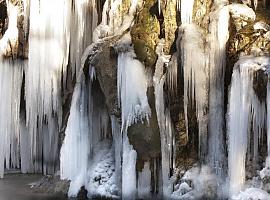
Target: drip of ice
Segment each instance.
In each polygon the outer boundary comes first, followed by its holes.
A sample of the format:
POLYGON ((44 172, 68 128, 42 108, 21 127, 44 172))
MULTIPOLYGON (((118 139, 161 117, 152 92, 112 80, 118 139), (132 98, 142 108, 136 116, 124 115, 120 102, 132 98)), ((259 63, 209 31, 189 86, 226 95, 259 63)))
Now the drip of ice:
POLYGON ((190 24, 192 23, 193 9, 194 4, 194 0, 181 0, 181 20, 182 24, 190 24))
POLYGON ((226 164, 224 133, 224 80, 226 64, 226 44, 229 37, 229 10, 227 6, 217 9, 210 17, 210 34, 208 39, 210 44, 209 55, 210 56, 209 61, 209 123, 208 132, 209 136, 208 143, 208 157, 210 166, 214 169, 216 174, 223 178, 226 164))
POLYGON ((259 142, 264 128, 266 120, 265 104, 264 100, 259 100, 253 88, 253 81, 254 73, 258 70, 265 70, 265 66, 269 66, 269 58, 265 57, 260 57, 244 56, 246 57, 241 57, 234 67, 232 79, 228 109, 228 122, 229 148, 228 164, 229 170, 229 176, 230 194, 233 195, 237 194, 242 189, 245 182, 245 163, 247 158, 253 160, 254 164, 256 164, 258 157, 259 142), (250 144, 251 130, 253 130, 253 145, 250 144))
MULTIPOLYGON (((93 33, 98 24, 98 16, 96 6, 96 0, 75 0, 73 6, 74 7, 70 9, 68 19, 70 20, 70 24, 68 32, 70 32, 70 63, 72 68, 73 76, 75 73, 77 77, 81 68, 81 58, 86 47, 92 43, 93 39, 93 33)), ((65 48, 69 48, 68 46, 65 48)))
POLYGON ((175 95, 176 97, 177 93, 177 91, 178 85, 177 87, 178 81, 178 68, 177 53, 176 53, 172 56, 171 60, 168 65, 168 70, 166 80, 167 84, 171 94, 175 95))
MULTIPOLYGON (((122 152, 123 144, 121 130, 121 126, 119 122, 117 120, 115 116, 111 116, 111 120, 112 132, 114 149, 115 163, 115 171, 116 183, 119 189, 121 189, 122 183, 122 152)), ((120 193, 122 192, 120 191, 119 191, 120 193)))
POLYGON ((122 130, 126 131, 129 126, 135 123, 139 122, 143 122, 144 118, 148 121, 150 114, 151 116, 151 111, 148 102, 147 96, 147 92, 148 82, 144 66, 139 60, 135 59, 135 54, 132 50, 131 52, 126 52, 118 54, 118 79, 117 77, 118 83, 118 93, 119 105, 121 105, 122 115, 121 120, 122 118, 122 130))
POLYGON ((203 35, 199 27, 194 24, 181 25, 179 32, 181 40, 180 42, 181 54, 182 65, 184 74, 184 107, 185 113, 186 127, 188 127, 188 106, 190 105, 194 108, 196 108, 196 112, 197 116, 199 132, 199 153, 202 160, 206 158, 207 153, 207 149, 208 115, 206 111, 208 107, 208 99, 209 77, 209 56, 205 52, 204 45, 205 43, 203 35), (193 103, 196 102, 196 105, 193 103), (196 49, 196 51, 193 50, 196 49))
POLYGON ((172 190, 172 185, 170 181, 170 171, 174 166, 174 155, 173 148, 174 144, 173 123, 172 123, 169 110, 165 108, 164 93, 163 89, 164 83, 166 79, 166 74, 163 74, 163 69, 164 65, 168 65, 170 57, 163 54, 164 41, 160 41, 157 47, 156 52, 158 55, 158 59, 156 64, 156 68, 153 80, 154 82, 155 96, 156 108, 158 123, 160 130, 162 161, 162 190, 164 198, 169 198, 171 194, 172 190))
POLYGON ((71 107, 70 115, 69 117, 65 134, 66 134, 61 150, 60 160, 61 172, 61 178, 71 180, 71 183, 69 191, 69 196, 76 196, 80 189, 83 184, 84 186, 84 179, 86 176, 90 146, 89 142, 90 138, 88 119, 87 112, 87 104, 86 97, 87 89, 83 79, 82 82, 77 84, 74 90, 71 107))
POLYGON ((138 173, 138 198, 141 199, 147 199, 151 198, 151 177, 150 164, 149 162, 145 162, 144 165, 144 167, 141 172, 138 173))
MULTIPOLYGON (((80 82, 77 82, 73 95, 71 109, 65 134, 66 134, 61 150, 60 162, 61 170, 61 178, 64 179, 71 180, 70 188, 68 193, 69 197, 76 197, 82 186, 85 186, 88 192, 88 196, 90 197, 97 194, 108 196, 115 195, 116 191, 118 191, 115 180, 116 180, 114 173, 106 173, 109 171, 114 171, 114 166, 110 142, 106 142, 109 134, 107 131, 108 130, 109 120, 108 114, 106 109, 102 103, 102 97, 95 82, 86 83, 83 74, 80 78, 80 82), (97 185, 95 177, 100 176, 106 176, 100 183, 100 185, 97 185), (106 165, 110 163, 110 167, 106 165)), ((90 67, 90 75, 94 69, 90 67)))
POLYGON ((0 178, 3 178, 5 166, 8 169, 16 169, 20 168, 20 118, 19 120, 20 106, 21 90, 23 75, 23 67, 24 63, 21 61, 17 61, 7 60, 5 61, 0 58, 1 67, 0 68, 0 93, 3 94, 1 98, 0 111, 0 139, 0 178))
POLYGON ((56 2, 40 1, 31 1, 30 6, 30 16, 31 20, 30 24, 29 41, 29 60, 28 65, 25 70, 25 89, 26 111, 26 126, 30 136, 31 156, 30 154, 31 161, 34 165, 34 172, 54 173, 58 157, 58 138, 57 133, 62 122, 61 93, 61 75, 65 72, 68 61, 68 49, 69 37, 67 33, 68 21, 68 10, 70 9, 66 0, 61 0, 56 2))

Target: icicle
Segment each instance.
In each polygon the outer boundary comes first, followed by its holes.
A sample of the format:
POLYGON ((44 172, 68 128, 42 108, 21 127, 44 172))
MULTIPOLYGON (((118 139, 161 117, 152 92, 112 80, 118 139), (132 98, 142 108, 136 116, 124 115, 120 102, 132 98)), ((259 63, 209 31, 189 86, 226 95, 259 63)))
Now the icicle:
POLYGON ((257 10, 258 2, 258 0, 254 0, 253 4, 254 2, 254 6, 255 10, 257 10))
POLYGON ((66 136, 63 143, 61 150, 60 160, 61 168, 61 178, 71 180, 71 183, 68 195, 71 196, 76 196, 84 182, 86 176, 90 146, 89 141, 90 137, 87 112, 87 107, 86 94, 87 90, 83 79, 82 82, 77 84, 74 90, 72 101, 70 114, 65 134, 66 136))
MULTIPOLYGON (((268 81, 267 88, 267 101, 266 99, 267 105, 267 145, 268 153, 268 157, 270 160, 270 81, 268 81)), ((269 166, 270 168, 270 165, 269 166)))
POLYGON ((226 44, 229 37, 229 10, 227 6, 226 6, 219 9, 212 13, 212 16, 210 16, 210 34, 208 39, 210 43, 209 56, 210 56, 209 65, 209 124, 208 159, 210 165, 214 170, 216 174, 220 178, 224 178, 225 172, 225 142, 223 138, 224 132, 224 77, 226 65, 226 44))
POLYGON ((164 94, 163 88, 166 76, 163 73, 163 69, 164 65, 168 65, 170 56, 164 56, 163 51, 164 41, 160 41, 156 49, 156 53, 158 54, 158 59, 156 64, 156 68, 153 80, 154 81, 155 95, 156 109, 158 122, 160 130, 161 144, 162 170, 161 168, 162 184, 162 190, 164 198, 169 198, 172 192, 172 185, 170 182, 170 170, 174 167, 172 162, 174 158, 172 149, 174 144, 173 128, 173 124, 170 117, 170 113, 168 109, 165 109, 164 94))
POLYGON ((228 109, 228 119, 229 151, 228 161, 229 171, 229 178, 230 194, 235 195, 242 189, 245 182, 245 171, 246 153, 249 160, 252 156, 255 163, 258 158, 258 142, 264 128, 266 119, 265 106, 265 102, 260 102, 253 88, 253 79, 254 73, 258 70, 264 70, 264 66, 268 66, 270 62, 269 58, 263 57, 241 57, 239 61, 235 65, 233 73, 230 94, 228 109), (251 125, 254 137, 253 152, 253 156, 250 155, 250 151, 247 152, 247 148, 251 147, 250 140, 247 139, 250 138, 251 125))
POLYGON ((139 172, 138 177, 138 198, 141 199, 150 199, 151 197, 151 177, 150 164, 149 162, 145 162, 144 165, 144 169, 143 167, 142 172, 139 172))
POLYGON ((159 16, 161 13, 161 0, 158 0, 158 6, 159 16))
POLYGON ((61 81, 62 73, 65 73, 66 67, 68 63, 68 49, 69 37, 67 33, 68 22, 69 1, 61 0, 56 2, 40 1, 31 1, 30 14, 31 22, 30 22, 29 45, 29 58, 28 65, 25 70, 25 89, 26 111, 26 126, 30 136, 31 156, 31 161, 34 165, 34 172, 54 173, 58 156, 55 152, 58 152, 58 140, 57 133, 62 122, 61 87, 61 81), (48 155, 44 153, 49 149, 48 155))
POLYGON ((208 98, 209 78, 209 56, 205 52, 203 35, 199 27, 195 25, 191 24, 181 26, 179 32, 181 39, 180 45, 182 54, 181 52, 182 65, 184 73, 184 107, 185 115, 186 127, 188 127, 188 107, 189 103, 194 109, 195 106, 193 102, 196 102, 196 111, 198 123, 199 133, 199 153, 202 160, 204 160, 206 156, 207 152, 207 135, 208 117, 206 111, 208 107, 208 98), (193 50, 196 49, 196 51, 193 50))
MULTIPOLYGON (((71 12, 68 17, 70 18, 70 24, 71 24, 69 32, 70 32, 70 63, 72 67, 73 76, 74 75, 78 76, 81 69, 81 58, 86 47, 92 43, 93 39, 93 33, 96 27, 97 27, 98 19, 96 4, 95 0, 77 0, 75 1, 74 2, 74 7, 69 11, 71 12), (73 11, 71 10, 74 9, 73 11)), ((71 1, 66 1, 69 2, 71 1)))
POLYGON ((136 187, 137 183, 136 176, 136 168, 137 152, 134 150, 132 145, 130 145, 126 130, 123 133, 123 153, 122 172, 122 199, 127 200, 135 200, 136 198, 136 193, 137 189, 136 187))
POLYGON ((194 0, 181 0, 181 20, 182 24, 191 24, 192 22, 193 10, 194 0))
POLYGON ((112 132, 114 147, 115 153, 114 151, 115 159, 115 175, 117 180, 116 181, 118 188, 121 188, 122 172, 122 146, 123 142, 122 139, 121 128, 120 124, 117 120, 115 116, 111 116, 112 132))
POLYGON ((4 166, 8 169, 20 169, 20 150, 19 146, 20 134, 20 121, 19 116, 20 108, 21 88, 23 76, 22 69, 23 71, 23 63, 15 61, 7 60, 5 61, 0 58, 1 65, 0 70, 0 93, 3 94, 1 98, 0 111, 0 148, 0 178, 3 178, 4 172, 4 166))
POLYGON ((147 84, 148 82, 146 74, 144 65, 140 61, 135 59, 135 52, 127 52, 125 53, 120 53, 118 57, 118 93, 119 105, 121 105, 122 113, 122 130, 126 130, 131 125, 138 122, 143 122, 144 119, 148 120, 151 114, 151 111, 149 106, 146 91, 147 93, 147 84))
POLYGON ((178 66, 177 57, 177 53, 175 53, 172 57, 170 63, 168 65, 168 69, 167 76, 166 80, 171 94, 174 94, 176 97, 177 93, 178 75, 178 66))

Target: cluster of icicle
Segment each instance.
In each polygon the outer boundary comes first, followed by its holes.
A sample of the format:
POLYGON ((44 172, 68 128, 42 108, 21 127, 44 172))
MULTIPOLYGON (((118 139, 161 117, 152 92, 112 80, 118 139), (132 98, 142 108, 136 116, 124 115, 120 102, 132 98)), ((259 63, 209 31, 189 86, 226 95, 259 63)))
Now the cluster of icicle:
POLYGON ((165 55, 163 51, 164 41, 161 39, 156 49, 156 53, 158 54, 158 59, 156 65, 155 73, 153 79, 154 86, 155 92, 155 98, 156 108, 158 123, 160 130, 161 150, 162 164, 161 168, 162 176, 162 193, 164 198, 169 198, 171 194, 173 189, 170 180, 170 172, 174 167, 174 153, 173 149, 174 143, 174 131, 173 124, 171 120, 170 113, 169 109, 165 107, 164 90, 164 85, 166 80, 167 74, 164 74, 163 69, 165 65, 168 69, 167 73, 172 73, 169 71, 174 71, 175 64, 177 68, 177 63, 174 63, 173 58, 170 63, 171 55, 165 55))
MULTIPOLYGON (((93 28, 97 22, 96 12, 86 12, 89 7, 95 8, 95 1, 91 0, 82 0, 78 1, 72 6, 70 1, 60 0, 56 2, 43 0, 39 1, 29 0, 24 0, 23 5, 25 21, 24 28, 30 32, 24 35, 29 35, 29 51, 28 60, 4 61, 1 57, 1 90, 7 99, 3 101, 3 107, 0 111, 0 116, 7 116, 10 118, 1 117, 1 138, 6 138, 1 145, 0 160, 0 177, 3 177, 4 168, 20 169, 24 173, 30 172, 47 173, 54 173, 59 165, 59 143, 58 134, 62 124, 62 104, 63 88, 67 88, 66 84, 67 80, 67 68, 69 60, 74 73, 80 69, 80 58, 86 45, 90 44, 92 40, 88 33, 93 32, 93 28)), ((17 18, 21 7, 12 5, 11 1, 7 1, 8 9, 9 25, 8 29, 0 41, 1 51, 1 55, 4 55, 6 40, 10 43, 18 42, 17 18)))
POLYGON ((210 163, 218 175, 222 175, 222 170, 224 166, 225 156, 223 146, 224 148, 223 133, 223 117, 224 113, 223 109, 224 93, 224 75, 226 58, 225 53, 228 35, 229 11, 225 1, 214 1, 216 9, 210 13, 210 17, 209 34, 205 37, 202 29, 199 26, 192 22, 193 10, 193 1, 181 1, 181 18, 182 24, 179 30, 180 50, 181 54, 182 66, 184 74, 184 101, 186 125, 188 128, 188 109, 189 105, 196 109, 199 131, 199 152, 201 159, 210 163))
POLYGON ((238 194, 243 189, 246 177, 246 160, 252 160, 254 167, 258 162, 259 151, 260 149, 264 130, 267 128, 268 154, 269 156, 269 137, 269 121, 270 115, 269 110, 270 84, 268 80, 266 99, 259 99, 254 89, 254 77, 256 76, 256 72, 261 71, 268 77, 270 62, 270 57, 264 57, 242 56, 234 67, 230 92, 228 111, 228 126, 229 148, 229 155, 228 159, 229 169, 230 191, 231 195, 238 194))

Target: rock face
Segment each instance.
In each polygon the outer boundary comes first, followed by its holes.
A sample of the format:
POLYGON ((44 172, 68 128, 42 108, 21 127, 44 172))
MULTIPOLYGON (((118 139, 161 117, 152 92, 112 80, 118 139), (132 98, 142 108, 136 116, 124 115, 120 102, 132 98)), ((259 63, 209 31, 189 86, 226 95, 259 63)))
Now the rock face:
MULTIPOLYGON (((162 37, 165 41, 163 52, 166 55, 172 55, 175 59, 177 74, 177 88, 171 90, 169 81, 165 82, 164 88, 165 98, 165 106, 169 109, 173 125, 175 140, 176 166, 182 169, 187 169, 193 164, 198 161, 198 126, 196 113, 196 109, 188 105, 188 112, 189 126, 186 127, 184 112, 184 86, 182 69, 180 65, 181 61, 181 47, 177 45, 177 37, 178 27, 181 23, 179 17, 180 13, 177 9, 177 1, 160 0, 161 6, 159 9, 159 0, 141 0, 133 20, 133 24, 122 33, 113 35, 99 40, 87 48, 84 67, 83 71, 85 75, 89 76, 89 65, 95 69, 95 74, 105 98, 109 114, 121 119, 121 111, 118 104, 117 89, 117 62, 118 55, 116 47, 117 42, 122 39, 125 34, 130 32, 134 49, 138 60, 145 65, 146 70, 150 70, 153 77, 157 60, 156 47, 162 37), (192 130, 193 134, 188 136, 186 130, 192 130)), ((270 3, 268 0, 264 6, 262 1, 258 1, 256 13, 253 11, 254 5, 253 3, 248 6, 241 2, 250 3, 246 1, 231 0, 229 7, 231 17, 230 22, 230 37, 227 44, 226 55, 227 53, 227 62, 225 78, 225 93, 224 108, 226 112, 228 101, 228 89, 231 82, 232 72, 234 65, 241 55, 269 56, 270 52, 270 13, 269 9, 270 3)), ((23 10, 23 0, 0 1, 0 39, 7 37, 4 50, 4 56, 10 58, 27 59, 28 55, 28 20, 27 11, 23 10), (9 38, 8 31, 10 19, 8 17, 8 7, 7 2, 18 10, 15 29, 19 32, 14 38, 9 38)), ((161 158, 161 143, 155 101, 155 94, 152 84, 147 91, 148 102, 151 108, 152 114, 148 124, 147 122, 134 124, 128 128, 128 135, 130 142, 138 154, 137 161, 137 171, 141 171, 144 167, 144 163, 152 160, 161 158)), ((202 35, 206 37, 211 31, 209 27, 210 21, 210 14, 214 9, 214 0, 194 0, 193 15, 193 21, 202 31, 202 35)), ((75 83, 74 77, 67 77, 69 89, 63 92, 63 122, 60 137, 63 142, 65 129, 69 115, 71 100, 75 83)), ((255 75, 253 82, 253 86, 257 96, 261 99, 266 99, 266 91, 268 78, 263 71, 258 70, 255 75)), ((124 16, 128 16, 132 1, 130 0, 123 0, 121 5, 116 10, 122 15, 111 22, 114 28, 124 24, 124 16)), ((102 22, 102 10, 106 0, 99 1, 97 0, 98 22, 102 22)), ((170 79, 169 74, 172 66, 169 63, 168 67, 164 65, 164 74, 170 79)), ((56 185, 66 192, 65 183, 63 183, 63 187, 56 185)), ((114 14, 107 12, 107 16, 114 14)), ((67 76, 72 76, 70 71, 67 76)), ((207 44, 207 38, 203 41, 207 44)), ((43 182, 50 182, 50 179, 43 182)), ((263 152, 264 156, 267 152, 263 152)), ((267 182, 269 188, 269 180, 267 182)))

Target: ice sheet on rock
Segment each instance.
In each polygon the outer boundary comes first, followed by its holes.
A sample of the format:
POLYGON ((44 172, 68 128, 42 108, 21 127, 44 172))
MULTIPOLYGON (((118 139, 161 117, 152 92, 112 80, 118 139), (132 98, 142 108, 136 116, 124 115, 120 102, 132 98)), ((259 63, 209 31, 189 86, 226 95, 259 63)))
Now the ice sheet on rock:
POLYGON ((232 197, 232 200, 269 200, 270 198, 270 194, 263 190, 256 188, 249 188, 244 191, 241 191, 239 194, 232 197))

